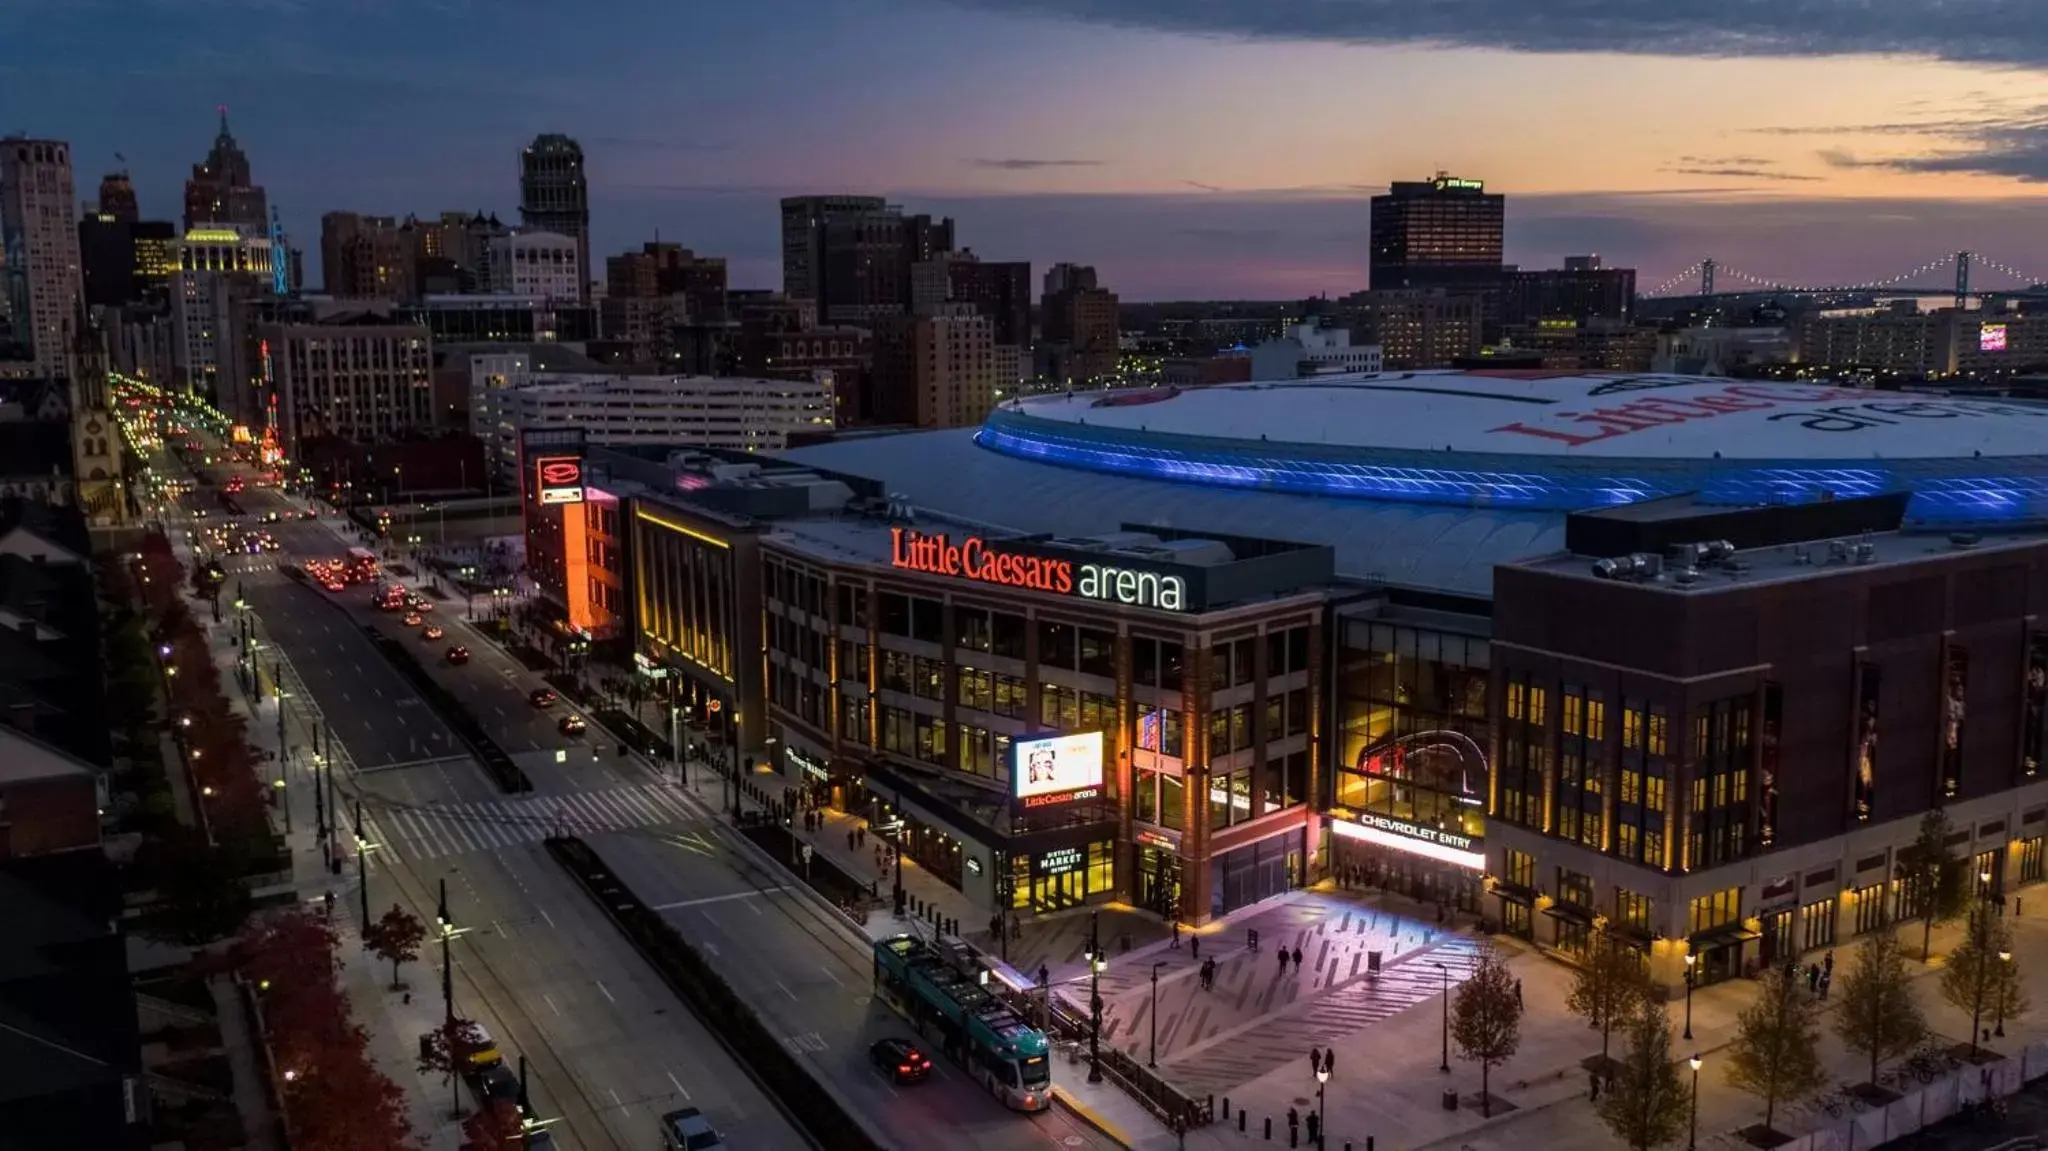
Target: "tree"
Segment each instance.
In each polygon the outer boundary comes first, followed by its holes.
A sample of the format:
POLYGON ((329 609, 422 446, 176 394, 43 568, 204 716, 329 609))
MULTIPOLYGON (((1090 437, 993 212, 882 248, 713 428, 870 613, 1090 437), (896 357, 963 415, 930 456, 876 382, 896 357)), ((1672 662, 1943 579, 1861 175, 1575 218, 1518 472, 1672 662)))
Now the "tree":
POLYGON ((1940 993, 1952 1005, 1973 1015, 1971 1049, 1976 1052, 1986 1013, 1998 1013, 2003 1020, 2024 1015, 2031 1007, 2016 972, 2010 928, 1996 906, 1980 900, 1971 910, 1963 939, 1949 956, 1940 978, 1940 993))
POLYGON ((1898 868, 1900 876, 1920 898, 1923 929, 1922 962, 1927 961, 1931 953, 1931 930, 1936 923, 1949 921, 1961 915, 1968 906, 1970 893, 1965 865, 1948 842, 1953 832, 1944 810, 1937 808, 1924 815, 1915 841, 1899 851, 1898 868))
POLYGON ((459 1117, 461 1113, 459 1090, 455 1083, 467 1068, 469 1055, 487 1041, 486 1032, 472 1020, 451 1019, 421 1036, 417 1065, 422 1075, 441 1075, 451 1086, 452 1113, 459 1117))
POLYGON ((521 1136, 524 1129, 523 1118, 516 1103, 508 1099, 499 1098, 473 1114, 463 1123, 464 1151, 511 1151, 522 1146, 521 1136))
POLYGON ((1614 1024, 1633 1019, 1648 990, 1648 982, 1638 952, 1616 944, 1603 934, 1596 939, 1575 974, 1573 986, 1567 1001, 1567 1008, 1601 1031, 1603 1064, 1608 1064, 1610 1035, 1614 1024))
POLYGON ((1772 963, 1760 975, 1761 996, 1739 1015, 1738 1035, 1729 1053, 1729 1080, 1735 1086, 1765 1100, 1764 1127, 1771 1127, 1779 1101, 1796 1101, 1821 1089, 1827 1078, 1818 1054, 1817 1001, 1803 988, 1803 981, 1794 969, 1772 963))
POLYGON ((1481 1115, 1490 1117, 1490 1069, 1512 1057, 1518 1047, 1521 1006, 1515 992, 1514 980, 1499 952, 1489 945, 1480 952, 1478 966, 1473 975, 1457 989, 1452 1009, 1451 1034, 1462 1059, 1479 1063, 1482 1072, 1481 1115))
POLYGON ((1859 949, 1856 960, 1845 975, 1839 993, 1841 1004, 1835 1020, 1835 1031, 1851 1050, 1869 1055, 1870 1080, 1875 1083, 1880 1064, 1914 1050, 1929 1034, 1924 1017, 1914 995, 1902 943, 1892 931, 1873 932, 1859 949))
POLYGON ((418 959, 420 945, 426 937, 426 929, 420 920, 395 903, 384 915, 363 930, 365 942, 376 955, 393 964, 392 990, 400 990, 402 986, 399 976, 400 964, 418 959))
POLYGON ((253 901, 243 879, 245 861, 234 847, 210 845, 200 831, 174 826, 163 837, 145 843, 138 851, 134 867, 156 891, 157 899, 152 911, 142 922, 141 931, 153 939, 189 947, 202 947, 239 932, 253 910, 253 901))
POLYGON ((1690 1091, 1672 1059, 1670 1049, 1670 1025, 1664 1004, 1640 997, 1624 1022, 1627 1046, 1597 1107, 1598 1114, 1614 1135, 1633 1151, 1646 1151, 1676 1138, 1689 1121, 1690 1091))

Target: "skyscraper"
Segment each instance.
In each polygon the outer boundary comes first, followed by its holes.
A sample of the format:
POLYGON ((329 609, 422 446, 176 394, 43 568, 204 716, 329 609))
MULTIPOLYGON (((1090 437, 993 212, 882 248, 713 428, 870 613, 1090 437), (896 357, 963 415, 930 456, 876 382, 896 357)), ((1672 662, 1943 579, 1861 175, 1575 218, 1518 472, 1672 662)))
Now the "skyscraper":
POLYGON ((127 172, 123 171, 105 175, 100 182, 97 207, 100 214, 115 221, 134 224, 139 218, 139 206, 136 194, 127 172))
MULTIPOLYGON (((834 220, 885 211, 887 204, 881 197, 841 195, 785 197, 781 202, 781 232, 783 263, 783 294, 790 300, 805 300, 822 304, 824 288, 824 253, 827 227, 834 220)), ((822 305, 817 313, 823 318, 822 305)))
POLYGON ((0 238, 4 238, 7 291, 15 338, 27 345, 36 375, 50 379, 67 374, 82 290, 74 181, 67 142, 11 136, 0 140, 0 238))
POLYGON ((263 188, 254 184, 248 159, 229 130, 225 106, 220 109, 219 132, 205 160, 193 167, 191 178, 185 184, 184 227, 189 230, 209 224, 234 226, 250 236, 266 232, 269 226, 267 197, 263 188))
POLYGON ((520 204, 521 223, 525 228, 567 236, 577 241, 578 301, 588 302, 591 275, 587 176, 582 148, 576 141, 562 134, 541 134, 521 153, 520 204))
POLYGON ((1371 198, 1369 285, 1374 290, 1419 288, 1492 289, 1502 277, 1505 196, 1486 193, 1482 181, 1453 177, 1440 171, 1431 181, 1394 182, 1388 193, 1371 198))
POLYGON ((1048 375, 1071 385, 1095 382, 1115 373, 1120 352, 1120 321, 1117 295, 1099 286, 1096 270, 1091 266, 1058 263, 1046 271, 1041 311, 1048 375))

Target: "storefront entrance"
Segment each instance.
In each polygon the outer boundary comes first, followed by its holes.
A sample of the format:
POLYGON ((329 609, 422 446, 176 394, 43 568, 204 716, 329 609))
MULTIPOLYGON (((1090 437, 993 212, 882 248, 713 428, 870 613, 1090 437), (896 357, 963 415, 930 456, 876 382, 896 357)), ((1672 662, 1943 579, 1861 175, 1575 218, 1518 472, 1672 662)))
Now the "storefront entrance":
POLYGON ((1179 916, 1181 896, 1180 861, 1178 853, 1173 849, 1139 844, 1136 851, 1137 865, 1135 898, 1138 906, 1167 918, 1175 918, 1179 916))
POLYGON ((1098 900, 1110 897, 1114 891, 1114 842, 1098 841, 1079 845, 1049 848, 1030 856, 1013 856, 1014 906, 1038 913, 1054 912, 1082 905, 1092 897, 1098 900))
POLYGON ((1211 863, 1210 916, 1215 917, 1286 892, 1299 884, 1304 874, 1304 833, 1297 830, 1246 845, 1214 858, 1211 863))
POLYGON ((1464 867, 1360 841, 1337 839, 1337 865, 1349 869, 1344 875, 1356 884, 1380 888, 1425 903, 1445 903, 1455 910, 1475 914, 1482 913, 1483 875, 1464 867))

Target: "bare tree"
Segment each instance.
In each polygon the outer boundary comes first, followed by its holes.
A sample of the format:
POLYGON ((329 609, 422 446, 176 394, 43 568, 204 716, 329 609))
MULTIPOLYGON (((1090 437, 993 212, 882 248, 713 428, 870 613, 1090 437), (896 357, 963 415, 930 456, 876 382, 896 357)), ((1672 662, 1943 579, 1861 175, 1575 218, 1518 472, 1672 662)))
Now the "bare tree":
POLYGON ((1479 1063, 1482 1072, 1481 1115, 1490 1117, 1490 1069, 1512 1057, 1519 1045, 1519 1023, 1523 1011, 1512 978, 1499 951, 1488 945, 1480 953, 1478 966, 1472 977, 1457 989, 1452 1009, 1451 1034, 1462 1059, 1479 1063))
POLYGON ((1730 1051, 1730 1083, 1765 1100, 1764 1127, 1771 1127, 1779 1101, 1795 1101, 1819 1090, 1827 1080, 1818 1053, 1817 1001, 1805 990, 1794 968, 1770 964, 1760 978, 1761 995, 1740 1014, 1738 1036, 1730 1051))
POLYGON ((1603 1071, 1611 1062, 1609 1055, 1611 1033, 1614 1025, 1634 1017, 1648 990, 1648 981, 1639 954, 1633 949, 1618 945, 1603 933, 1598 936, 1576 972, 1566 1007, 1601 1031, 1603 1071))
POLYGON ((1874 1083, 1881 1063, 1912 1051, 1929 1034, 1924 1017, 1915 997, 1902 943, 1890 929, 1872 933, 1858 950, 1857 957, 1844 977, 1839 993, 1840 1005, 1834 1025, 1837 1034, 1851 1050, 1869 1055, 1870 1080, 1874 1083))
POLYGON ((1633 1151, 1646 1151, 1676 1138, 1685 1128, 1689 1116, 1690 1093, 1670 1053, 1670 1026, 1664 1004, 1641 998, 1625 1023, 1627 1044, 1607 1090, 1597 1105, 1598 1113, 1611 1132, 1633 1151))
POLYGON ((1986 1013, 1996 1013, 2001 1021, 2022 1016, 2031 1007, 2017 974, 2009 926, 1995 905, 1980 901, 1971 911, 1963 939, 1949 956, 1940 978, 1940 994, 1952 1005, 1973 1015, 1971 1046, 1974 1053, 1981 1037, 1986 1013))

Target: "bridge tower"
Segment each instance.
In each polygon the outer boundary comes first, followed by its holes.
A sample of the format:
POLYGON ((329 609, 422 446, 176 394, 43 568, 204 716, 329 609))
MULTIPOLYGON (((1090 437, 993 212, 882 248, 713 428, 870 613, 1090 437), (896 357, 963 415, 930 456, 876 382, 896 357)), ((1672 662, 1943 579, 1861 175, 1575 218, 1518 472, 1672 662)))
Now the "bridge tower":
POLYGON ((1701 263, 1701 280, 1700 295, 1704 297, 1713 296, 1715 289, 1716 260, 1709 258, 1701 263))
POLYGON ((1958 311, 1966 309, 1970 293, 1970 274, 1973 255, 1969 250, 1957 252, 1955 259, 1955 298, 1954 305, 1958 311))

